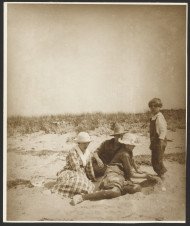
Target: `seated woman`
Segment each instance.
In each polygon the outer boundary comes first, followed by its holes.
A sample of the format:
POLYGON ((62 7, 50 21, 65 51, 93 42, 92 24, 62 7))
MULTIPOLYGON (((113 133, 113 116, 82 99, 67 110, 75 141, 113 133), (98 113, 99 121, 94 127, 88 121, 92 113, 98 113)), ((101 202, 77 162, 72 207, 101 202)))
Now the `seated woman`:
POLYGON ((138 168, 134 162, 132 152, 135 146, 135 142, 133 141, 126 141, 120 140, 120 142, 124 144, 122 149, 118 151, 109 165, 106 170, 105 175, 102 180, 99 186, 100 190, 89 194, 83 194, 74 196, 71 202, 72 205, 75 205, 85 200, 92 200, 109 199, 117 197, 123 195, 127 193, 134 193, 140 191, 141 191, 141 186, 133 183, 130 178, 147 178, 147 174, 143 173, 142 172, 138 170, 138 168), (134 168, 136 172, 132 172, 134 168))
POLYGON ((80 132, 75 140, 77 144, 69 153, 66 158, 66 164, 64 168, 57 173, 58 178, 56 183, 53 189, 53 191, 57 191, 63 195, 64 196, 71 197, 74 195, 83 193, 86 194, 91 193, 93 192, 95 187, 91 180, 95 180, 94 172, 93 169, 91 161, 90 153, 88 149, 88 146, 91 141, 91 139, 88 133, 84 132, 80 132))

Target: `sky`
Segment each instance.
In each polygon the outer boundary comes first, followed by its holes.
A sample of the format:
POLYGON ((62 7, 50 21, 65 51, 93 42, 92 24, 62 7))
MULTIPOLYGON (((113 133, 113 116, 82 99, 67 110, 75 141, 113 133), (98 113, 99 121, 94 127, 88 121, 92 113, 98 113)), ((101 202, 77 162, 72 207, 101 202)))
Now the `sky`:
POLYGON ((95 112, 103 112, 107 113, 116 112, 143 112, 148 110, 148 101, 155 97, 161 98, 165 109, 186 108, 186 5, 129 5, 67 4, 15 4, 7 3, 7 115, 23 115, 27 116, 72 113, 95 112))

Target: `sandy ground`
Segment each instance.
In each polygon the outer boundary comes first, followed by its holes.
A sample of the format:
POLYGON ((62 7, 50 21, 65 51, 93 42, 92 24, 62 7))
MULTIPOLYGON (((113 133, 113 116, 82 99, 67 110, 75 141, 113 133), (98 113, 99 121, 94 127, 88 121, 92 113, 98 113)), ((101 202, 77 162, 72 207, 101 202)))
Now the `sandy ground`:
MULTIPOLYGON (((163 192, 157 187, 144 187, 141 192, 132 195, 128 194, 111 200, 91 201, 86 201, 76 206, 69 205, 70 200, 57 194, 52 194, 48 192, 48 183, 52 181, 56 178, 56 172, 62 168, 65 164, 65 157, 69 149, 74 145, 73 140, 75 133, 69 133, 61 135, 53 134, 47 134, 41 132, 28 135, 11 137, 7 141, 7 181, 17 181, 18 179, 27 180, 34 186, 32 187, 26 183, 8 189, 7 194, 7 220, 10 221, 185 221, 185 190, 186 184, 185 165, 174 162, 164 161, 168 170, 165 183, 167 190, 163 192)), ((166 153, 183 153, 185 150, 185 130, 178 130, 174 132, 169 131, 168 138, 173 140, 173 142, 168 142, 166 153)), ((148 137, 137 134, 140 145, 135 148, 134 155, 150 154, 148 137)), ((91 152, 95 150, 103 140, 111 138, 108 136, 95 136, 92 131, 91 135, 94 141, 90 144, 91 152)), ((141 169, 151 173, 154 173, 151 167, 142 165, 141 169)))

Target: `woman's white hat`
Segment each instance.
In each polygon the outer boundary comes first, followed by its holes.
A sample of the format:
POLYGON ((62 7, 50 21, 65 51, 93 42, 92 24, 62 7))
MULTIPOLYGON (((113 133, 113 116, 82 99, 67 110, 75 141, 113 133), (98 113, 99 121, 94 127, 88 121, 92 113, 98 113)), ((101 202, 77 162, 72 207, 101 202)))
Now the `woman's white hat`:
POLYGON ((92 141, 88 133, 86 132, 80 132, 74 140, 75 141, 78 143, 88 143, 92 141))

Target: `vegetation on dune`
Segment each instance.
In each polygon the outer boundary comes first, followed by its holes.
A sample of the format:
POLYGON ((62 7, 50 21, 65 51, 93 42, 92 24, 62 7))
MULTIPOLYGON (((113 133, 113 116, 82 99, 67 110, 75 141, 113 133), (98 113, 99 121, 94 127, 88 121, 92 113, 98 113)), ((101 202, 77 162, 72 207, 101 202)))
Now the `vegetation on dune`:
MULTIPOLYGON (((117 122, 123 126, 127 131, 134 133, 138 132, 146 135, 148 132, 148 125, 150 116, 149 112, 133 114, 131 113, 117 112, 119 113, 104 113, 98 112, 96 113, 70 114, 56 115, 49 115, 28 117, 22 116, 14 116, 8 117, 7 122, 7 130, 8 136, 19 134, 28 134, 36 132, 43 131, 46 133, 54 133, 61 134, 73 131, 79 132, 82 131, 96 131, 97 134, 107 134, 111 133, 113 123, 117 122)), ((172 110, 174 109, 168 110, 162 110, 168 124, 168 129, 174 131, 179 128, 186 128, 186 121, 185 117, 186 113, 184 109, 172 110)))

